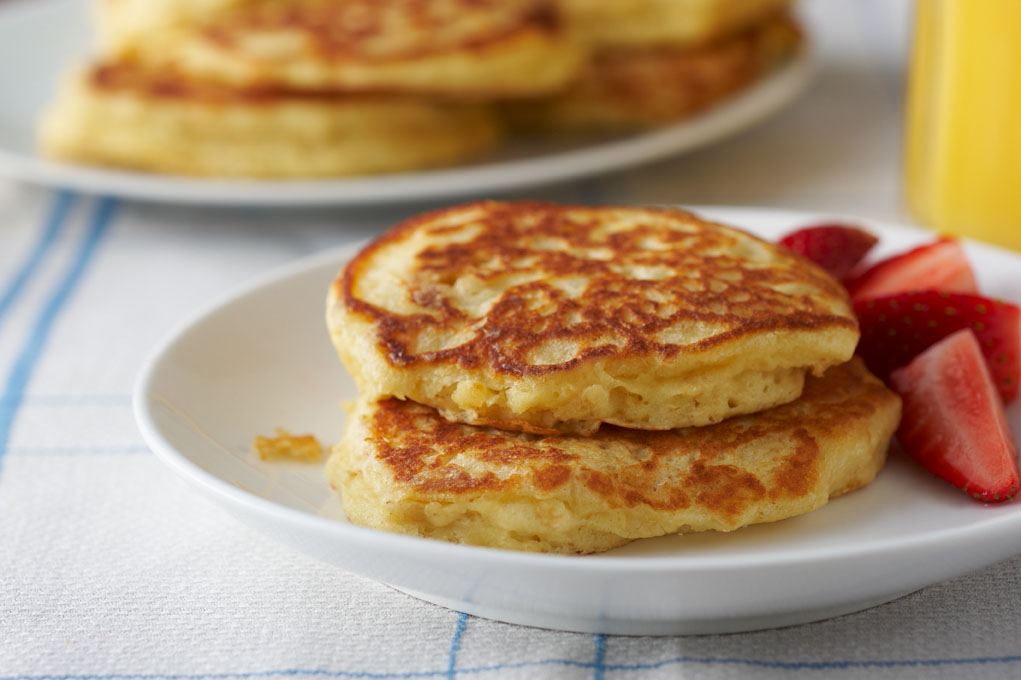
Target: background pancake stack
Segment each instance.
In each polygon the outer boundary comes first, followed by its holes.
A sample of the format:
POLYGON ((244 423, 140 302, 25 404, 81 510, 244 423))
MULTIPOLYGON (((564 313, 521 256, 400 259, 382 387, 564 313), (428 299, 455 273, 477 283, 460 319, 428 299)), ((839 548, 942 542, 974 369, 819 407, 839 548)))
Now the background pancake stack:
POLYGON ((494 150, 512 131, 623 130, 682 119, 755 80, 798 46, 799 36, 785 9, 788 0, 645 0, 639 4, 623 0, 195 0, 101 0, 95 14, 101 46, 97 61, 72 73, 40 125, 42 151, 54 158, 176 174, 248 177, 315 177, 405 171, 472 160, 494 150))
POLYGON ((576 74, 585 54, 563 31, 548 0, 429 0, 233 0, 195 1, 107 0, 99 5, 98 21, 105 44, 100 63, 75 75, 43 122, 42 141, 45 151, 56 157, 182 174, 267 177, 308 177, 398 171, 458 162, 493 148, 500 136, 500 125, 484 100, 542 95, 565 86, 576 74))
POLYGON ((326 316, 334 345, 362 395, 326 468, 352 522, 376 528, 471 544, 531 551, 587 553, 610 549, 634 539, 681 532, 734 529, 802 514, 871 481, 882 466, 900 411, 900 400, 851 356, 860 333, 843 287, 820 268, 781 247, 681 211, 647 208, 562 206, 543 203, 480 202, 430 213, 399 224, 356 255, 331 287, 326 316))
POLYGON ((553 96, 524 102, 509 102, 503 109, 513 128, 542 131, 585 130, 626 130, 684 119, 748 85, 796 50, 802 37, 787 9, 790 0, 563 0, 565 19, 578 39, 589 47, 592 55, 577 80, 568 89, 553 96))

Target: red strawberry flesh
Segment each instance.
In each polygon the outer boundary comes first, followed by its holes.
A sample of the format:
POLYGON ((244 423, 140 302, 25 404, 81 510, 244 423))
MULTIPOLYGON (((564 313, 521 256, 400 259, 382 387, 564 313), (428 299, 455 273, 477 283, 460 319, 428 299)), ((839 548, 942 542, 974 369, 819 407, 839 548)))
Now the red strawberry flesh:
POLYGON ((877 242, 877 237, 864 230, 853 226, 834 223, 826 223, 803 228, 789 234, 780 239, 780 244, 818 264, 839 280, 846 278, 854 268, 877 242))
POLYGON ((998 397, 975 336, 970 330, 960 330, 934 345, 891 376, 891 387, 903 398, 903 415, 897 436, 904 450, 931 472, 966 492, 969 496, 985 502, 1000 502, 1013 498, 1020 484, 1016 449, 1001 401, 998 397))
POLYGON ((937 342, 961 329, 972 329, 991 372, 996 389, 1007 404, 1017 396, 1021 367, 1021 309, 1015 305, 976 295, 927 290, 887 296, 854 302, 854 311, 858 317, 862 335, 857 350, 873 373, 885 381, 893 370, 908 363, 916 356, 937 342))
POLYGON ((889 295, 912 290, 936 289, 948 292, 977 293, 978 289, 973 272, 961 245, 957 240, 945 238, 881 261, 862 273, 845 281, 853 301, 889 295))

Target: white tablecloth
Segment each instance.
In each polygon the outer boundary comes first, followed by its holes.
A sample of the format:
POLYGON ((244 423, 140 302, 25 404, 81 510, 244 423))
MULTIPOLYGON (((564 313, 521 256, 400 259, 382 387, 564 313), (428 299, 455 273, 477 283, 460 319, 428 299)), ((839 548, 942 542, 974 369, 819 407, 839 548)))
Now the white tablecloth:
MULTIPOLYGON (((138 365, 162 336, 212 297, 294 258, 370 235, 425 206, 398 205, 352 210, 241 210, 158 206, 84 196, 0 181, 0 680, 210 680, 242 678, 455 678, 880 677, 1021 676, 1021 561, 1014 559, 867 611, 824 622, 772 631, 707 637, 631 638, 553 632, 490 622, 432 606, 286 549, 239 524, 205 501, 152 457, 135 429, 128 400, 138 365)), ((898 176, 903 67, 908 8, 903 0, 814 0, 803 7, 820 56, 820 73, 806 94, 786 111, 751 131, 686 157, 617 175, 520 194, 560 200, 741 204, 810 209, 891 219, 902 218, 898 176)))

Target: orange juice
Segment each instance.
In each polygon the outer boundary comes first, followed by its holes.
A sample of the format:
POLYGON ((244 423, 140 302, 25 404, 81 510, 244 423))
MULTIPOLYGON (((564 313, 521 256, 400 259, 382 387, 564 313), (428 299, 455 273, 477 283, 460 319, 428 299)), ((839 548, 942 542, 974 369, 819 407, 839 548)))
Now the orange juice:
POLYGON ((925 224, 939 231, 971 237, 1021 250, 1021 0, 915 0, 915 29, 907 109, 906 184, 909 207, 925 224))

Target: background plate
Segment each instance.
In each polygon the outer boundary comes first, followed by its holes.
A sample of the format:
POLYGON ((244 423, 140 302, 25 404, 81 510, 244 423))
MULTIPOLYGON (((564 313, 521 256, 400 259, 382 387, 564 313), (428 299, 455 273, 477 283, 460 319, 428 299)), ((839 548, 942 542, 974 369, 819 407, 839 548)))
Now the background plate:
POLYGON ((812 70, 810 56, 805 53, 768 77, 720 105, 691 120, 642 133, 597 140, 514 143, 489 162, 424 172, 323 180, 253 181, 184 178, 53 162, 39 157, 35 149, 35 124, 40 112, 52 96, 61 75, 70 65, 89 53, 91 30, 87 18, 88 3, 83 0, 16 0, 0 5, 0 147, 0 174, 36 183, 133 198, 182 203, 240 205, 293 205, 360 204, 479 195, 566 180, 622 169, 698 148, 752 126, 789 103, 807 84, 812 70))
MULTIPOLYGON (((390 584, 426 600, 478 615, 515 623, 590 632, 649 634, 727 632, 797 623, 854 611, 1000 560, 1021 550, 1021 502, 985 507, 917 467, 902 454, 895 454, 874 483, 805 516, 726 534, 714 533, 641 540, 601 555, 583 557, 531 554, 457 545, 360 528, 347 522, 318 465, 261 462, 249 449, 254 435, 271 433, 275 426, 315 434, 326 442, 338 441, 345 422, 338 402, 355 397, 354 386, 336 358, 324 328, 323 303, 328 286, 351 249, 301 261, 238 292, 188 323, 154 354, 140 376, 135 395, 136 416, 147 442, 161 459, 241 520, 329 563, 390 584)), ((985 294, 1017 300, 1021 284, 1021 256, 990 247, 968 243, 968 252, 985 294)), ((834 216, 748 209, 704 208, 697 211, 773 238, 795 227, 834 216)), ((865 223, 882 236, 880 255, 932 238, 929 233, 888 225, 865 223)), ((1015 438, 1021 430, 1021 403, 1008 409, 1015 438)))

